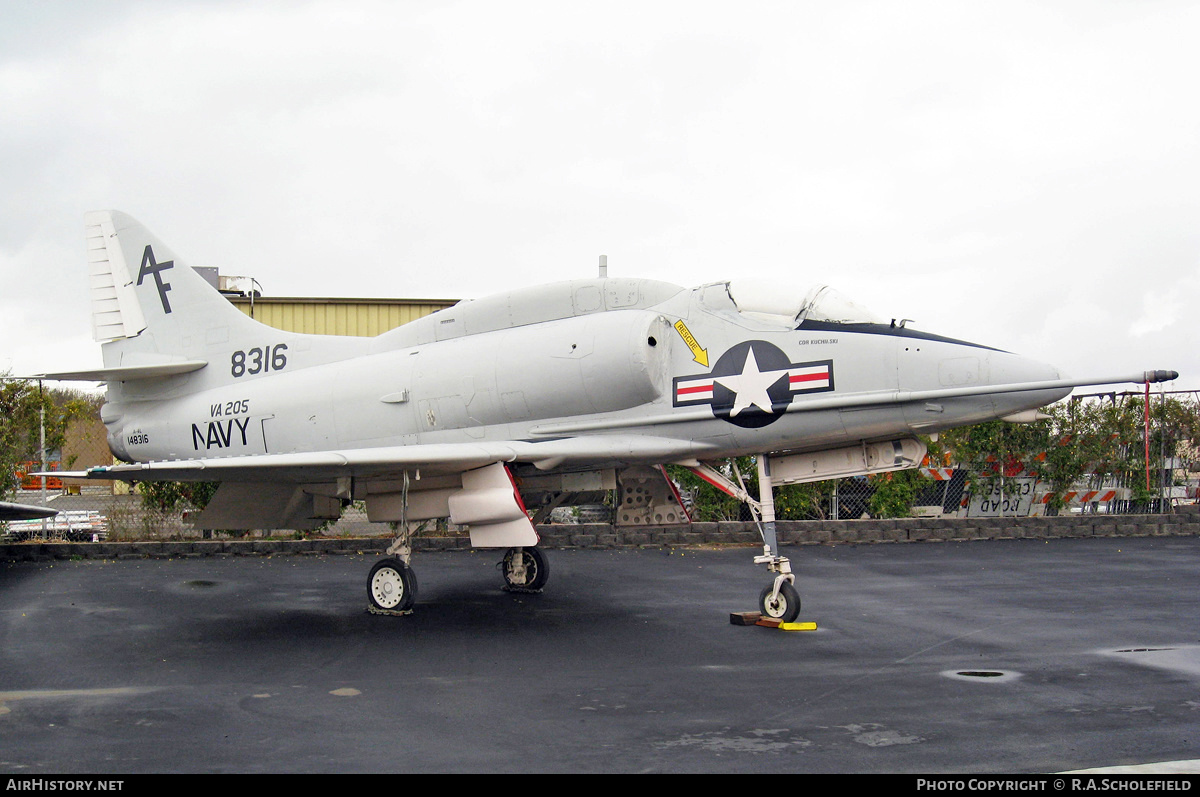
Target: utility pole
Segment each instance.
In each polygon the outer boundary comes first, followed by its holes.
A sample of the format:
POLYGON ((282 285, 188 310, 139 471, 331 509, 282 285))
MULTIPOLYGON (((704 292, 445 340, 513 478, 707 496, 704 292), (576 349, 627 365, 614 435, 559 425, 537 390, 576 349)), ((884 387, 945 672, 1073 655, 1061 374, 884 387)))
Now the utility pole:
MULTIPOLYGON (((47 472, 48 468, 45 428, 45 410, 42 385, 42 380, 38 379, 39 412, 39 433, 41 468, 42 473, 47 472)), ((40 476, 40 488, 41 504, 44 508, 48 505, 47 496, 47 476, 40 476)), ((48 539, 47 518, 43 517, 41 522, 42 526, 42 540, 48 539)))

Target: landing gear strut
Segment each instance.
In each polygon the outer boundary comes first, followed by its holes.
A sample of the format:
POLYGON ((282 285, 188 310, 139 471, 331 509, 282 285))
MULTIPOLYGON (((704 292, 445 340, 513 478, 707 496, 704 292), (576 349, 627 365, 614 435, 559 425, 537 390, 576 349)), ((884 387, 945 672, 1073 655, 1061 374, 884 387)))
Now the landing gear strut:
POLYGON ((535 547, 516 547, 508 549, 503 559, 498 565, 501 570, 506 583, 505 590, 512 592, 540 593, 549 579, 549 568, 547 560, 541 550, 535 547))
MULTIPOLYGON (((372 614, 395 615, 411 614, 417 595, 417 582, 415 573, 410 566, 412 530, 405 519, 397 524, 396 537, 386 551, 387 557, 377 562, 371 570, 368 579, 368 609, 372 614)), ((404 481, 407 488, 407 473, 404 481)))
POLYGON ((757 459, 759 482, 759 500, 754 499, 748 492, 735 463, 734 468, 737 485, 709 466, 701 464, 689 467, 696 475, 727 494, 745 503, 753 515, 763 540, 763 554, 754 558, 755 564, 765 564, 775 576, 774 581, 764 589, 760 596, 760 610, 765 616, 785 622, 794 622, 799 614, 801 605, 798 593, 794 585, 795 578, 787 558, 779 555, 775 523, 774 501, 769 459, 766 454, 758 454, 757 459))
MULTIPOLYGON (((756 513, 764 543, 763 555, 756 557, 754 561, 766 565, 776 576, 773 583, 764 589, 760 595, 760 606, 764 615, 785 622, 794 622, 798 617, 801 607, 799 595, 794 586, 795 575, 791 572, 789 559, 779 555, 775 523, 774 502, 769 459, 766 454, 760 454, 757 458, 760 497, 756 513)), ((756 508, 751 504, 752 512, 756 508)))

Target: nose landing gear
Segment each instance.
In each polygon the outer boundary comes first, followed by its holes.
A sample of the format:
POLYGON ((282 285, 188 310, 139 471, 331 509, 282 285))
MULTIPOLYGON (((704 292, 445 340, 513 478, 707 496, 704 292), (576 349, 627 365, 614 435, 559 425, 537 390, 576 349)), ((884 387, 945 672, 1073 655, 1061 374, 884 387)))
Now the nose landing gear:
POLYGON ((801 604, 798 592, 790 582, 779 580, 784 577, 780 575, 777 579, 775 584, 767 586, 760 594, 760 608, 763 615, 787 623, 794 622, 799 615, 801 604))
POLYGON ((801 604, 798 592, 794 585, 795 578, 787 558, 779 555, 776 531, 773 492, 769 458, 765 453, 756 456, 759 480, 759 499, 754 499, 746 489, 740 473, 734 464, 734 473, 738 481, 736 485, 717 471, 703 464, 688 466, 698 476, 727 494, 745 503, 750 509, 759 527, 763 540, 763 554, 754 558, 755 564, 766 564, 769 570, 776 574, 773 582, 762 591, 759 600, 761 613, 765 616, 787 623, 794 622, 799 615, 801 604))

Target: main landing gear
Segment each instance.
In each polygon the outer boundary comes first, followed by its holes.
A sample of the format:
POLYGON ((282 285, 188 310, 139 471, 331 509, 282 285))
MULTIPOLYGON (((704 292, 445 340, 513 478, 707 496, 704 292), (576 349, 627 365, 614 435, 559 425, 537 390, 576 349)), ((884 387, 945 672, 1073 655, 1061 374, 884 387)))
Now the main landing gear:
POLYGON ((409 565, 399 559, 389 557, 381 560, 374 565, 368 578, 368 600, 373 613, 390 614, 409 614, 416 598, 417 586, 415 573, 409 565))
MULTIPOLYGON (((385 615, 410 615, 417 596, 417 578, 409 563, 411 556, 410 533, 398 534, 396 541, 388 548, 387 557, 377 562, 371 570, 367 582, 368 608, 371 613, 385 615)), ((515 547, 507 550, 502 561, 497 564, 505 581, 504 591, 522 593, 541 593, 549 578, 549 564, 543 552, 537 547, 515 547)))
POLYGON ((415 573, 410 565, 412 531, 407 522, 402 522, 398 525, 396 537, 386 551, 387 557, 376 563, 370 572, 367 585, 368 599, 368 609, 372 614, 393 615, 406 615, 411 613, 417 594, 417 582, 415 573))
POLYGON ((548 563, 542 551, 535 547, 520 547, 509 549, 497 567, 501 569, 506 585, 504 589, 511 592, 540 593, 550 577, 548 563))

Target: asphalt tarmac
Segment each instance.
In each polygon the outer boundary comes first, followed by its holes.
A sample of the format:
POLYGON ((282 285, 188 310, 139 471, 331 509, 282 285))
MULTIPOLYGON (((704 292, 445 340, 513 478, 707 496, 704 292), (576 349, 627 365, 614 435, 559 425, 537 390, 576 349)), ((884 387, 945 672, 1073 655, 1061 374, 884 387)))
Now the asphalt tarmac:
POLYGON ((366 613, 365 581, 374 556, 290 556, 0 564, 0 771, 8 775, 115 773, 594 772, 1054 773, 1089 768, 1167 763, 1166 771, 1195 772, 1200 747, 1200 537, 1159 537, 800 547, 790 549, 805 605, 800 619, 817 622, 818 631, 791 631, 731 625, 729 613, 753 610, 767 577, 750 550, 551 550, 551 582, 543 595, 501 592, 496 551, 417 554, 419 598, 412 616, 382 617, 366 613))

